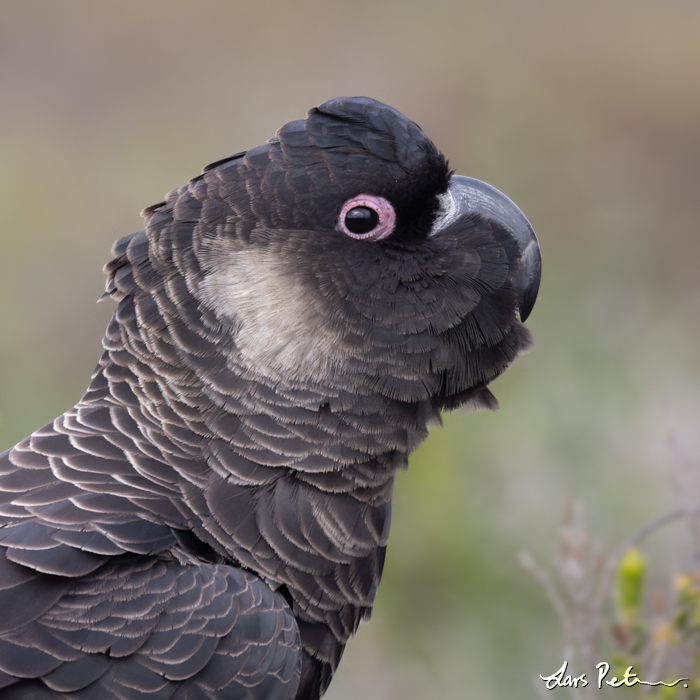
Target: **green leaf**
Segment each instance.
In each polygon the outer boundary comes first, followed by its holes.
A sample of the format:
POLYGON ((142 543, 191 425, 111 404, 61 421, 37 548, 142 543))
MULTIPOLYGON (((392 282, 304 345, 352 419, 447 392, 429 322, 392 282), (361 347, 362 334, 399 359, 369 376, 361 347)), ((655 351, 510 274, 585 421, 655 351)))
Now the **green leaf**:
POLYGON ((636 548, 631 548, 625 554, 618 565, 616 584, 616 596, 618 609, 624 620, 631 621, 636 617, 641 602, 647 569, 647 561, 636 548))

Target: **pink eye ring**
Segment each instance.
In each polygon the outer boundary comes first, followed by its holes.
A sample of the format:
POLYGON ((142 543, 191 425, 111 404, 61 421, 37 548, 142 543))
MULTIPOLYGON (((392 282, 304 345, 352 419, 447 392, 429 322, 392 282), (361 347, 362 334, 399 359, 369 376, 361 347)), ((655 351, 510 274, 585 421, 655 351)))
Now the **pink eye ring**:
POLYGON ((360 194, 346 201, 341 210, 336 229, 355 239, 361 240, 378 241, 387 237, 395 230, 396 216, 393 206, 384 198, 368 194, 360 194))

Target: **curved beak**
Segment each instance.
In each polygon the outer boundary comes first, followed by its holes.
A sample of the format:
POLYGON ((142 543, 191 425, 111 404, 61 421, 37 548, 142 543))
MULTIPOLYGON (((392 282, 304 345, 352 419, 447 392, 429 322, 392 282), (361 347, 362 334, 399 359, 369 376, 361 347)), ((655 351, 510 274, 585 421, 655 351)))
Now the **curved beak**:
POLYGON ((512 261, 510 283, 518 295, 520 320, 524 322, 530 314, 535 303, 540 284, 541 270, 541 253, 536 235, 528 220, 521 211, 511 200, 498 190, 485 183, 475 179, 453 174, 448 190, 441 197, 442 209, 435 221, 433 227, 434 233, 446 227, 458 219, 470 214, 477 214, 486 220, 495 222, 508 231, 517 243, 519 254, 516 260, 512 261))

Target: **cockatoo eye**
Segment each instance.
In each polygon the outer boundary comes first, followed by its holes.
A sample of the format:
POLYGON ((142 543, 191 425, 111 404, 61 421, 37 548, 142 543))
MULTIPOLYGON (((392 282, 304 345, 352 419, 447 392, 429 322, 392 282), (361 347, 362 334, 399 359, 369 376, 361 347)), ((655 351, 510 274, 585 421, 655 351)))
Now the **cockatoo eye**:
POLYGON ((384 198, 368 194, 361 194, 346 201, 341 210, 336 229, 355 239, 375 241, 381 240, 389 236, 395 228, 396 216, 393 206, 384 198))
POLYGON ((360 235, 368 233, 375 229, 379 223, 379 214, 375 209, 365 206, 355 206, 346 213, 344 223, 349 232, 360 235))

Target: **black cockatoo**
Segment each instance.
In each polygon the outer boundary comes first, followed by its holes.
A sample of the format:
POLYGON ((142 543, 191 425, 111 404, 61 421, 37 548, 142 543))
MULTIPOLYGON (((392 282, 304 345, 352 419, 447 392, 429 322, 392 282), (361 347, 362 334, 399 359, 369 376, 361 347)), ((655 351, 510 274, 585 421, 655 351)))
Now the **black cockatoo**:
POLYGON ((4 700, 148 700, 317 699, 325 692, 349 638, 369 615, 382 572, 395 474, 444 408, 496 406, 487 386, 532 342, 523 324, 536 299, 540 272, 540 249, 529 222, 511 201, 485 183, 452 174, 445 159, 418 126, 393 109, 369 98, 338 98, 310 111, 307 119, 288 123, 267 144, 221 160, 144 212, 146 228, 115 243, 105 295, 119 303, 103 341, 104 351, 85 396, 71 409, 0 456, 0 697, 4 700))

